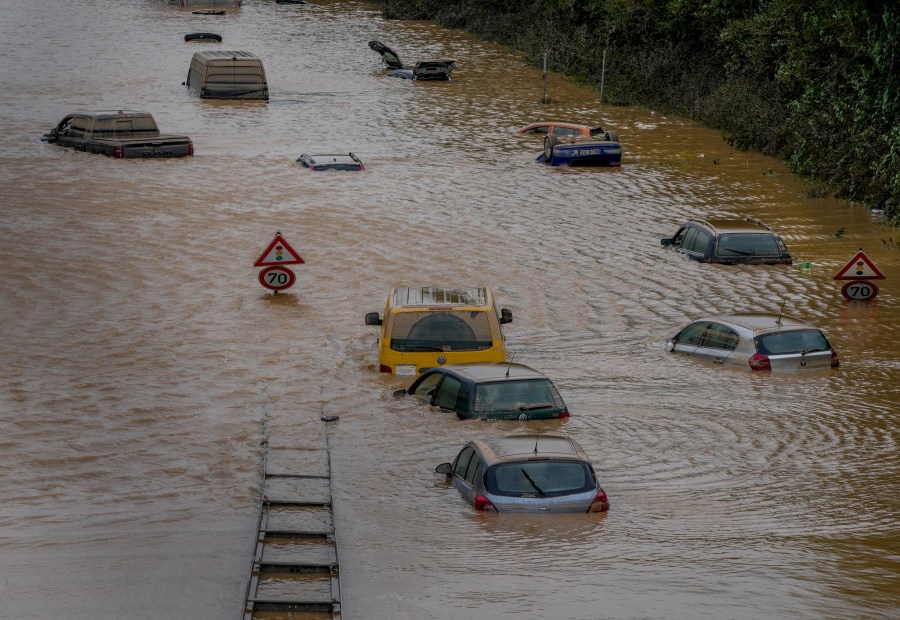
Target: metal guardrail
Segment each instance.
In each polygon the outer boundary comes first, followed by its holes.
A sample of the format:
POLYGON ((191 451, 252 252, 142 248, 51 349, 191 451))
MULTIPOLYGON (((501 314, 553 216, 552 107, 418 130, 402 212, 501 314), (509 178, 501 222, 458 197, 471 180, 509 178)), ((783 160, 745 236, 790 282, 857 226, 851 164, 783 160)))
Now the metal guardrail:
POLYGON ((340 576, 331 497, 331 455, 326 436, 326 447, 324 454, 327 475, 269 472, 268 447, 264 461, 263 489, 257 531, 256 545, 245 598, 243 620, 255 620, 257 612, 266 612, 266 618, 278 618, 271 613, 284 612, 287 619, 292 612, 302 612, 336 620, 341 619, 340 576), (290 483, 292 496, 273 497, 276 491, 271 483, 284 480, 290 483), (323 497, 322 482, 326 482, 327 497, 323 497), (311 520, 317 522, 310 526, 303 522, 311 520), (322 555, 328 556, 329 561, 322 561, 322 555))

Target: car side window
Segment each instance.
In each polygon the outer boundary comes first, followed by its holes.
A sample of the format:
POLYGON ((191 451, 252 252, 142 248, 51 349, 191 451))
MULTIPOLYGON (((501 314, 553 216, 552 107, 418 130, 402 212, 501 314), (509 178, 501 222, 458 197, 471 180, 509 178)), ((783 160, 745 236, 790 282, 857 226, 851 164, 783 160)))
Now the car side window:
POLYGON ((444 376, 443 373, 435 372, 424 376, 414 390, 413 394, 425 401, 430 401, 436 385, 440 382, 440 379, 444 376))
POLYGON ((459 453, 453 465, 453 474, 465 479, 465 477, 470 461, 472 461, 475 453, 474 448, 467 446, 459 453))
POLYGON ((474 486, 476 474, 478 470, 481 460, 475 452, 468 465, 464 479, 465 479, 467 483, 474 486))
POLYGON ((707 322, 697 322, 689 325, 676 335, 674 339, 677 344, 692 345, 699 345, 707 326, 707 322))
POLYGON ((82 116, 75 116, 73 119, 69 133, 69 136, 74 137, 83 137, 87 129, 89 119, 82 116))
POLYGON ((697 233, 697 229, 691 226, 684 229, 684 235, 681 239, 681 243, 680 244, 676 238, 676 244, 674 245, 680 246, 686 250, 690 250, 694 241, 694 237, 697 233))
POLYGON ((739 337, 737 333, 730 329, 724 326, 716 324, 710 324, 702 338, 699 346, 716 349, 720 349, 730 351, 735 349, 739 341, 739 337))
POLYGON ((684 243, 685 250, 700 254, 705 254, 711 240, 711 236, 705 231, 695 228, 692 231, 693 234, 689 234, 684 243))
POLYGON ((694 252, 705 255, 712 238, 710 234, 703 230, 697 229, 689 249, 694 252))
POLYGON ((73 119, 72 117, 68 117, 61 122, 59 127, 57 131, 57 135, 62 136, 68 136, 72 125, 73 119))
POLYGON ((434 405, 444 409, 455 410, 457 405, 457 400, 461 386, 461 382, 454 377, 447 375, 438 388, 434 401, 434 405))

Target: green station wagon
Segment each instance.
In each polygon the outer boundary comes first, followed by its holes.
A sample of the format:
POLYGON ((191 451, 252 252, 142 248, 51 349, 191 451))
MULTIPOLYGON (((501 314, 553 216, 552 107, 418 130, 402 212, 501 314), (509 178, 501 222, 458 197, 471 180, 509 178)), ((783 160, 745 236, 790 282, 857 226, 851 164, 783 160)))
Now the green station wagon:
POLYGON ((443 410, 454 411, 460 419, 509 419, 520 420, 562 418, 569 417, 569 411, 552 381, 542 374, 522 364, 510 363, 472 363, 444 366, 430 369, 424 373, 403 392, 415 395, 422 401, 443 410))
POLYGON ((673 248, 677 252, 697 261, 724 264, 792 264, 792 258, 782 239, 766 224, 751 218, 740 219, 691 220, 682 225, 673 237, 661 239, 661 245, 673 248))

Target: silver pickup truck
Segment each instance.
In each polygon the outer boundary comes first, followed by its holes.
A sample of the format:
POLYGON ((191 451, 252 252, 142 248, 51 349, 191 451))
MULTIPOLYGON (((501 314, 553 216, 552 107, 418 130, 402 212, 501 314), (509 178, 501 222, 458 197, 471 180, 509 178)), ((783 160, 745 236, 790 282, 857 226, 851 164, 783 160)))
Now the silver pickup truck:
POLYGON ((147 112, 121 111, 111 112, 79 112, 68 115, 41 139, 45 141, 93 153, 100 153, 117 158, 148 158, 193 156, 193 144, 188 136, 166 135, 161 134, 152 115, 147 112))

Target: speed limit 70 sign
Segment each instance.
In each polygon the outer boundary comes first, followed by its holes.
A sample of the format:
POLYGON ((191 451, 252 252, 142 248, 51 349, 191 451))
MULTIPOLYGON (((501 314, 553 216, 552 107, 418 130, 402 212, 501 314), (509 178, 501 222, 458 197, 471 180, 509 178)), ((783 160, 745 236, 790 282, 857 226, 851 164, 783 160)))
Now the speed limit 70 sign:
POLYGON ((271 290, 278 291, 286 289, 292 286, 296 280, 295 274, 291 270, 286 267, 278 266, 272 266, 264 269, 259 273, 259 282, 265 287, 271 290))
POLYGON ((874 298, 878 295, 879 291, 878 287, 873 282, 858 280, 853 280, 846 283, 842 288, 841 292, 844 297, 849 300, 869 300, 874 298))

